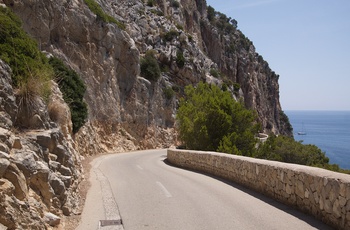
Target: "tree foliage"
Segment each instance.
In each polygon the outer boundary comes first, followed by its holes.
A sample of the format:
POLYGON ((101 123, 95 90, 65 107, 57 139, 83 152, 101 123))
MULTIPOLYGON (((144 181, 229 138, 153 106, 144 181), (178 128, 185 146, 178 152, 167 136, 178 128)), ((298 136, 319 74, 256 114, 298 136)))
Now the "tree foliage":
POLYGON ((210 22, 217 27, 220 31, 228 34, 235 31, 237 28, 237 22, 236 20, 226 16, 226 15, 220 12, 215 11, 215 10, 213 7, 209 6, 207 8, 207 17, 210 22))
POLYGON ((261 145, 255 155, 255 157, 265 159, 279 161, 289 163, 301 164, 302 165, 313 166, 330 169, 337 171, 339 171, 339 167, 329 164, 329 159, 317 146, 308 144, 308 146, 296 141, 292 138, 284 136, 277 136, 279 137, 273 135, 269 137, 267 141, 261 145))
POLYGON ((255 123, 256 118, 253 112, 244 108, 243 104, 235 101, 229 92, 222 91, 219 87, 200 82, 196 88, 190 85, 185 88, 185 98, 181 99, 177 115, 177 119, 179 123, 180 138, 187 148, 196 150, 215 151, 219 151, 243 155, 251 156, 255 149, 256 140, 255 135, 258 131, 258 127, 255 123))

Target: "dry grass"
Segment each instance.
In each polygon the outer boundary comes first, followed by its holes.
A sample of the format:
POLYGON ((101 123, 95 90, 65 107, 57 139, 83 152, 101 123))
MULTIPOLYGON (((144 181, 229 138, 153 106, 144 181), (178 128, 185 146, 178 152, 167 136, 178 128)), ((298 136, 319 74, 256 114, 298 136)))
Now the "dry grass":
POLYGON ((59 124, 63 124, 66 118, 66 110, 65 106, 61 103, 57 101, 50 101, 48 105, 48 110, 49 116, 52 121, 57 123, 59 124))

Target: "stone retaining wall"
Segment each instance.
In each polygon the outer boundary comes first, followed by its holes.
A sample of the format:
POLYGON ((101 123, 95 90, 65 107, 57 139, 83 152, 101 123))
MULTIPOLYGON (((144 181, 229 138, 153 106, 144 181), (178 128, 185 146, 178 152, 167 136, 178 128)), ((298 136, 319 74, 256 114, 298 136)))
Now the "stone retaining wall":
POLYGON ((350 229, 350 175, 332 172, 327 170, 299 165, 264 160, 213 152, 206 152, 169 149, 167 155, 167 160, 172 164, 181 167, 206 173, 235 182, 269 196, 281 202, 294 207, 302 211, 310 214, 330 225, 339 229, 350 229))

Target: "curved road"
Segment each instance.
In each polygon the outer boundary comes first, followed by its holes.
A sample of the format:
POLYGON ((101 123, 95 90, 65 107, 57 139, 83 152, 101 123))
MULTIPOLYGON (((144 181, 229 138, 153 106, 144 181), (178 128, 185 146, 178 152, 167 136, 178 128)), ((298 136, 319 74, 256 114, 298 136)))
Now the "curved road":
POLYGON ((209 176, 171 166, 165 163, 166 155, 166 150, 152 150, 103 156, 94 161, 90 179, 92 183, 82 215, 82 221, 78 229, 98 229, 98 221, 108 219, 121 219, 125 230, 150 229, 178 230, 249 229, 330 229, 329 227, 310 217, 252 191, 245 189, 238 185, 219 180, 209 176))

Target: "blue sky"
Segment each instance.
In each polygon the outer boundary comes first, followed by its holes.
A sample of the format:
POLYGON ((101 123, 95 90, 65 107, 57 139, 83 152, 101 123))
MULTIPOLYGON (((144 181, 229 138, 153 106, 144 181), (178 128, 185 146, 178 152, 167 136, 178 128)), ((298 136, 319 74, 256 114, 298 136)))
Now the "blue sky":
POLYGON ((238 21, 238 27, 253 43, 258 53, 262 55, 276 73, 280 75, 280 98, 283 110, 350 110, 350 0, 207 0, 207 4, 212 6, 215 10, 224 13, 238 21))

